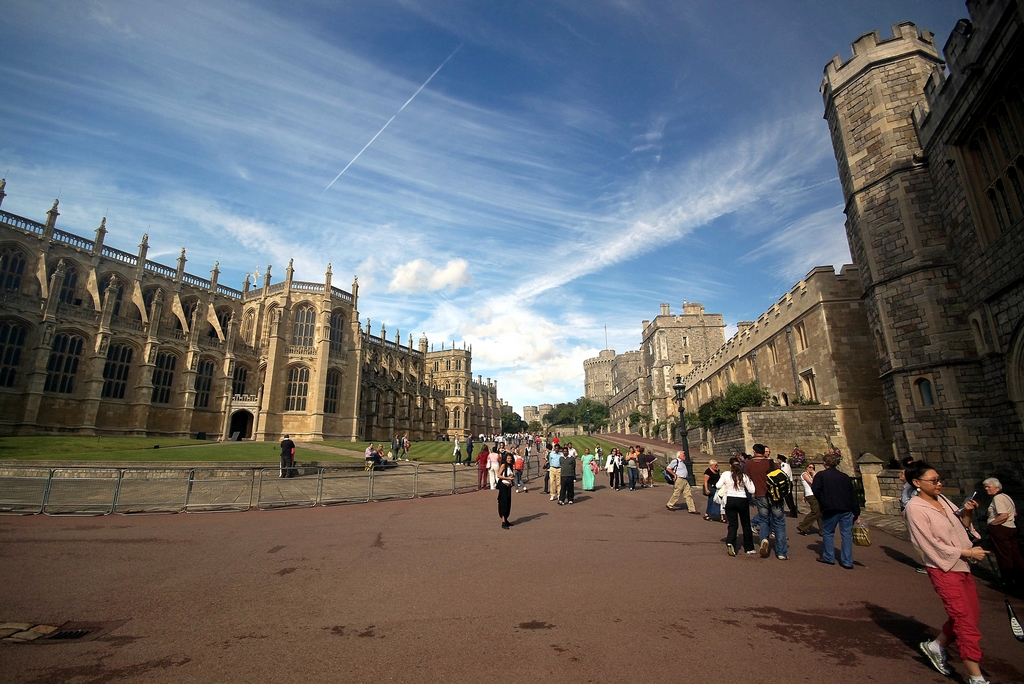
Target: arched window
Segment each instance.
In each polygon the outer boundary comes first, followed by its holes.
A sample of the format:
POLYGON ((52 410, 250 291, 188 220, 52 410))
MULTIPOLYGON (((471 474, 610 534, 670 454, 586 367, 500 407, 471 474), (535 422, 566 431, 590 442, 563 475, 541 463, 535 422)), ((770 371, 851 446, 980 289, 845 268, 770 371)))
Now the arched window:
POLYGON ((249 372, 248 368, 242 365, 236 365, 233 373, 232 384, 232 394, 236 396, 246 394, 247 378, 249 372))
POLYGON ((457 429, 461 427, 461 413, 459 407, 455 407, 453 417, 454 422, 453 427, 457 429))
POLYGON ((933 406, 935 402, 932 384, 927 378, 920 378, 914 382, 917 389, 920 402, 922 406, 927 407, 933 406))
POLYGON ((445 396, 451 396, 451 383, 449 382, 445 382, 444 393, 445 391, 445 396))
MULTIPOLYGON (((119 279, 115 281, 115 298, 113 306, 113 315, 119 317, 125 288, 122 282, 119 279)), ((110 278, 102 278, 99 284, 100 305, 102 309, 105 300, 106 292, 110 284, 110 278)))
POLYGON ((450 371, 451 369, 451 359, 446 359, 446 371, 450 371))
MULTIPOLYGON (((186 323, 191 327, 192 323, 192 318, 198 304, 198 300, 193 297, 182 302, 182 309, 186 323)), ((175 315, 175 329, 183 331, 180 320, 175 315)))
POLYGON ((336 311, 331 314, 329 326, 330 353, 341 353, 343 350, 343 340, 344 314, 340 311, 336 311))
MULTIPOLYGON (((158 292, 160 291, 159 288, 151 288, 142 292, 143 305, 147 315, 147 317, 151 314, 153 302, 158 292)), ((132 317, 137 320, 142 320, 142 316, 137 306, 131 307, 132 313, 132 317)))
POLYGON ((458 383, 455 383, 455 396, 461 396, 462 392, 461 391, 461 383, 456 382, 458 383))
POLYGON ((212 383, 214 371, 214 363, 211 359, 201 358, 197 365, 197 370, 194 387, 196 392, 194 402, 194 406, 198 408, 207 408, 209 404, 212 383))
POLYGON ((0 289, 5 290, 18 291, 25 266, 26 261, 22 252, 16 248, 7 246, 0 249, 0 289))
POLYGON ((54 337, 50 355, 47 366, 47 376, 44 386, 44 391, 68 394, 73 393, 75 380, 85 340, 79 336, 67 334, 59 334, 54 337))
POLYGON ((337 414, 338 410, 338 402, 341 374, 335 370, 329 370, 326 377, 326 381, 324 405, 324 413, 329 414, 337 414))
MULTIPOLYGON (((58 301, 66 304, 75 305, 81 305, 81 300, 76 297, 78 273, 76 267, 66 264, 63 279, 60 285, 60 290, 58 294, 58 301)), ((49 279, 56 270, 56 263, 50 267, 48 274, 49 279)))
POLYGON ((312 307, 306 306, 298 309, 295 316, 292 345, 302 347, 312 347, 315 327, 315 311, 312 307))
POLYGON ((437 361, 435 361, 433 365, 433 368, 434 372, 438 372, 439 370, 439 362, 437 361))
POLYGON ((250 309, 250 310, 246 312, 243 318, 241 333, 242 340, 248 345, 252 346, 254 344, 253 339, 253 334, 255 326, 255 311, 250 309))
POLYGON ((457 371, 462 369, 462 363, 461 359, 456 359, 456 369, 457 371))
POLYGON ((309 368, 297 366, 289 369, 286 398, 286 405, 285 410, 292 411, 305 411, 308 391, 309 375, 309 368))
POLYGON ((153 389, 151 403, 166 404, 170 403, 171 394, 177 357, 173 354, 164 352, 159 352, 156 357, 156 367, 153 373, 153 389))
POLYGON ((20 363, 20 354, 28 331, 24 326, 11 322, 5 321, 0 323, 0 387, 14 387, 17 369, 20 363))
POLYGON ((124 399, 133 353, 133 349, 129 345, 111 344, 108 348, 103 373, 104 384, 102 390, 102 398, 124 399))
MULTIPOLYGON (((226 336, 231 318, 232 318, 232 310, 226 306, 216 310, 216 317, 222 333, 226 336)), ((217 331, 209 324, 207 334, 209 338, 218 338, 217 331)))

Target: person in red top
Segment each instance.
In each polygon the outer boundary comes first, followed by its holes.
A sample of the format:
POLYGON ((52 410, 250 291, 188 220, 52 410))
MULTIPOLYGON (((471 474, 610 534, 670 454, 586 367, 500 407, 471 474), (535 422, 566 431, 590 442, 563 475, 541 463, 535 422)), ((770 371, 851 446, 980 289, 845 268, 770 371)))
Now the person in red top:
POLYGON ((552 444, 556 446, 560 444, 560 441, 558 435, 554 436, 552 440, 552 444))
POLYGON ((514 464, 516 491, 518 493, 521 488, 523 492, 527 492, 523 479, 523 472, 525 464, 524 458, 517 449, 515 455, 514 464))
POLYGON ((485 444, 481 450, 476 459, 478 466, 478 483, 479 489, 484 489, 488 487, 488 467, 489 449, 485 444))

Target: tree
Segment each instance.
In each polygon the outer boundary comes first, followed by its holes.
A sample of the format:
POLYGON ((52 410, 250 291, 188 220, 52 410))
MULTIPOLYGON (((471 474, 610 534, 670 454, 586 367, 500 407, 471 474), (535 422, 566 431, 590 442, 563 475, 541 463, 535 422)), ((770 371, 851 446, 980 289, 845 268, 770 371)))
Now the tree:
POLYGON ((502 413, 501 417, 502 429, 502 433, 516 433, 524 431, 527 427, 527 425, 517 413, 513 412, 502 413))
POLYGON ((535 420, 534 421, 530 421, 527 427, 527 431, 535 435, 539 434, 543 429, 542 422, 535 420))
POLYGON ((641 423, 645 426, 649 425, 652 419, 651 416, 638 410, 634 410, 629 416, 628 420, 630 428, 634 428, 641 423))
POLYGON ((768 401, 768 392, 760 386, 757 380, 747 384, 730 383, 724 394, 709 401, 699 406, 695 420, 691 414, 687 414, 688 422, 707 429, 729 422, 737 420, 739 410, 746 407, 755 407, 765 405, 768 401))
POLYGON ((602 403, 582 396, 574 402, 560 403, 544 416, 544 420, 550 425, 581 425, 588 434, 607 425, 610 414, 608 406, 602 403))

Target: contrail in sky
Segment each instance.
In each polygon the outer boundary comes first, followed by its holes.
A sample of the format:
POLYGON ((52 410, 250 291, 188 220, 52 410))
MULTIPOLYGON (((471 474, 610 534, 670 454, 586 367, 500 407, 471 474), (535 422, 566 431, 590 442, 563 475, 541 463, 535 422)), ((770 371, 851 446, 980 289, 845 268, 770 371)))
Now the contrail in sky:
POLYGON ((325 188, 320 194, 321 195, 329 189, 347 170, 390 124, 413 100, 429 83, 432 79, 459 50, 464 44, 460 44, 440 65, 399 109, 355 156, 329 184, 325 188))

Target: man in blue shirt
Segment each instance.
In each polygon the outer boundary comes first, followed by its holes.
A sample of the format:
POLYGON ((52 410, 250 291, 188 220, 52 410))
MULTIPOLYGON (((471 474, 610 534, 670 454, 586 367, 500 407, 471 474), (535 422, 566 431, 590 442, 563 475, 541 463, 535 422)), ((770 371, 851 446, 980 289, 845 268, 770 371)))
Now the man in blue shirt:
POLYGON ((556 445, 548 453, 549 469, 548 473, 549 479, 550 502, 557 500, 561 492, 561 459, 562 455, 560 446, 556 445))

